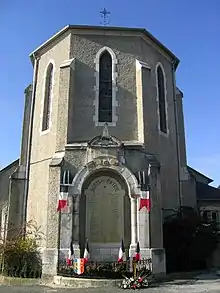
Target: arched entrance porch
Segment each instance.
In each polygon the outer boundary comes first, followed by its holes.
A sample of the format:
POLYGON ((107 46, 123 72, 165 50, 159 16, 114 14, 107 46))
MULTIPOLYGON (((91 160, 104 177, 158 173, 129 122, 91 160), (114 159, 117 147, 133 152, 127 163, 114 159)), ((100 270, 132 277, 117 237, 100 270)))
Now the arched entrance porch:
MULTIPOLYGON (((114 253, 114 261, 115 259, 115 254, 117 254, 121 239, 124 235, 124 240, 127 247, 134 247, 137 240, 137 201, 136 199, 140 191, 139 190, 137 180, 134 174, 124 165, 118 162, 118 161, 115 157, 108 155, 95 158, 80 169, 74 178, 70 191, 70 196, 72 195, 74 203, 73 210, 73 239, 75 244, 76 250, 81 249, 81 257, 83 252, 86 237, 90 236, 88 230, 86 224, 86 194, 90 194, 90 200, 92 192, 93 186, 100 185, 97 178, 102 175, 109 177, 104 179, 113 181, 116 186, 118 186, 120 196, 116 197, 116 191, 115 195, 115 199, 126 198, 125 202, 129 203, 129 207, 120 220, 123 224, 120 226, 124 228, 118 231, 123 234, 120 238, 117 235, 117 247, 115 247, 113 253, 114 242, 111 243, 111 251, 109 255, 114 253), (124 223, 126 220, 126 230, 124 223)), ((109 188, 106 197, 113 192, 113 187, 109 188)), ((120 207, 120 201, 114 200, 118 203, 114 205, 120 207)), ((93 241, 93 247, 98 246, 93 241)), ((102 193, 99 189, 98 194, 102 193)), ((98 249, 104 249, 104 244, 103 247, 98 249)), ((99 187, 104 189, 104 184, 103 187, 99 187)), ((103 223, 102 227, 105 227, 103 223)), ((96 203, 97 201, 97 196, 96 197, 96 203)), ((124 204, 124 206, 128 204, 124 204)))
POLYGON ((131 206, 127 184, 121 175, 117 172, 110 169, 100 169, 100 170, 93 172, 85 181, 82 187, 82 191, 79 206, 80 210, 79 215, 79 222, 80 226, 79 233, 80 247, 82 247, 85 242, 85 238, 89 240, 91 258, 94 260, 115 261, 117 258, 118 250, 122 237, 125 244, 125 248, 129 249, 131 241, 131 206))

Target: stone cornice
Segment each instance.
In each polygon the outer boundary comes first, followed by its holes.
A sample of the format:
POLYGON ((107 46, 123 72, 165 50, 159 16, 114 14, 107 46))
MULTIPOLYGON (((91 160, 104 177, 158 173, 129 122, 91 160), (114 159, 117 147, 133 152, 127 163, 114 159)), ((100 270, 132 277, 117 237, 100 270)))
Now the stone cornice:
POLYGON ((64 60, 62 64, 61 63, 60 68, 64 68, 69 67, 74 69, 75 61, 74 63, 75 59, 76 58, 71 58, 73 59, 65 60, 64 60))

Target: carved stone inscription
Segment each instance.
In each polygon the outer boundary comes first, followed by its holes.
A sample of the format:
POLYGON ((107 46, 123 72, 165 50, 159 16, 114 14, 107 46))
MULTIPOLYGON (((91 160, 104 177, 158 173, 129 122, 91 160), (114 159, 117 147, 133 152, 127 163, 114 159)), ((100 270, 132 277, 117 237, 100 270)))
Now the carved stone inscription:
POLYGON ((87 212, 86 219, 86 235, 91 243, 115 243, 119 242, 123 234, 123 207, 124 195, 125 193, 118 181, 111 177, 106 176, 102 176, 93 180, 85 191, 86 197, 86 208, 87 212))

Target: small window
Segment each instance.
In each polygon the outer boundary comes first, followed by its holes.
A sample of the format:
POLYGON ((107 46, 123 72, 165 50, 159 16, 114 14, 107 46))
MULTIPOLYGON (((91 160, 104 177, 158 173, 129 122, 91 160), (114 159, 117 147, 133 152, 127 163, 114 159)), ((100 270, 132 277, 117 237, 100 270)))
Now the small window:
POLYGON ((157 68, 157 80, 158 98, 159 116, 159 127, 161 132, 166 133, 167 133, 167 117, 166 108, 166 104, 165 79, 163 71, 161 66, 159 65, 157 68))
POLYGON ((44 101, 43 114, 42 127, 42 131, 49 129, 49 125, 51 117, 51 103, 52 89, 53 71, 53 65, 50 63, 48 67, 46 75, 45 90, 44 101))
POLYGON ((100 58, 99 77, 99 102, 98 117, 98 121, 101 122, 112 122, 112 59, 110 54, 108 51, 104 51, 101 56, 100 58))
POLYGON ((216 222, 217 220, 217 212, 213 212, 212 211, 211 216, 212 221, 216 222))
POLYGON ((204 222, 205 221, 208 221, 208 211, 203 211, 203 215, 202 213, 203 217, 204 222))

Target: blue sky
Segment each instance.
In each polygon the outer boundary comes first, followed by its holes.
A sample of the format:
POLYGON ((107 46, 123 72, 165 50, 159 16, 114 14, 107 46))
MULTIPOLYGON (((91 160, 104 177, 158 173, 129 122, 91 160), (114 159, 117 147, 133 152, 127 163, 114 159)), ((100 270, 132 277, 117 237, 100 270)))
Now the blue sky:
POLYGON ((26 86, 32 82, 32 68, 28 54, 60 29, 67 24, 84 24, 99 25, 101 20, 99 13, 105 6, 111 13, 111 26, 144 27, 180 58, 181 62, 177 71, 177 82, 184 95, 185 122, 188 164, 214 179, 216 185, 220 184, 220 173, 218 169, 220 165, 220 69, 220 0, 212 0, 114 0, 77 1, 69 0, 59 1, 45 0, 32 1, 22 0, 0 0, 0 33, 1 37, 0 48, 0 132, 1 137, 0 152, 0 168, 19 157, 24 98, 23 92, 26 86))

